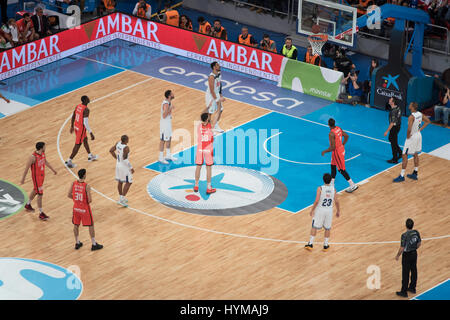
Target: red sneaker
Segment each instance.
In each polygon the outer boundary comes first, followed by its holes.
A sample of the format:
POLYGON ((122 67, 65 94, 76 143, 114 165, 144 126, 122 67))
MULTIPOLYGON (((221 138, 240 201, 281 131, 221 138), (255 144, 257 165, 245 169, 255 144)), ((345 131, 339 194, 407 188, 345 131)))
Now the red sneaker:
POLYGON ((48 220, 49 219, 49 215, 48 217, 44 212, 41 212, 39 216, 39 220, 40 219, 44 221, 48 220))
POLYGON ((199 188, 198 186, 194 186, 193 190, 194 192, 198 192, 199 188))
POLYGON ((31 204, 26 204, 24 208, 28 211, 33 211, 34 213, 35 209, 33 208, 32 208, 31 204))
POLYGON ((208 189, 206 191, 207 194, 211 194, 216 192, 216 189, 212 188, 208 189))

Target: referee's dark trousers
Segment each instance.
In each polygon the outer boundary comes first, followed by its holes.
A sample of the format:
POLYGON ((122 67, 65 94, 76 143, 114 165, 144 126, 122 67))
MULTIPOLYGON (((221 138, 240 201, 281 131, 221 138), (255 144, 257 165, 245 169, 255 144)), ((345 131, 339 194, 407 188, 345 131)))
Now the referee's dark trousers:
POLYGON ((409 252, 403 252, 402 257, 402 287, 401 292, 406 293, 408 288, 416 290, 417 276, 417 252, 418 251, 414 250, 409 252), (409 276, 411 272, 411 282, 409 282, 409 276))
POLYGON ((398 134, 400 130, 400 126, 393 126, 389 132, 389 140, 391 144, 393 159, 396 160, 400 159, 402 156, 402 151, 399 146, 398 143, 398 134))

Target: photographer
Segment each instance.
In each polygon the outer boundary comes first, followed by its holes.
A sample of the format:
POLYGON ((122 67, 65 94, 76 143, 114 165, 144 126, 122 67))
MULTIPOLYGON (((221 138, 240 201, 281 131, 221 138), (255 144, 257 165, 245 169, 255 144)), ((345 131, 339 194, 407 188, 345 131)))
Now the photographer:
POLYGON ((345 78, 346 76, 347 78, 349 71, 356 68, 352 61, 346 56, 345 51, 344 49, 340 48, 336 51, 336 56, 334 60, 334 70, 338 71, 343 72, 345 78))
POLYGON ((268 34, 264 34, 262 39, 259 44, 259 48, 263 50, 275 52, 276 54, 277 50, 275 41, 271 40, 268 34))
POLYGON ((442 118, 443 123, 447 128, 448 124, 448 120, 450 115, 450 87, 446 87, 446 92, 444 96, 442 101, 443 105, 436 105, 434 108, 435 118, 435 122, 439 122, 442 118))
POLYGON ((360 102, 363 94, 362 88, 362 84, 358 80, 359 70, 351 70, 347 75, 347 76, 343 78, 341 83, 346 86, 346 93, 339 93, 339 99, 335 102, 341 103, 345 103, 355 105, 360 102))
POLYGON ((143 18, 150 19, 151 17, 151 6, 144 1, 146 0, 139 0, 139 1, 136 5, 133 11, 133 15, 143 18))

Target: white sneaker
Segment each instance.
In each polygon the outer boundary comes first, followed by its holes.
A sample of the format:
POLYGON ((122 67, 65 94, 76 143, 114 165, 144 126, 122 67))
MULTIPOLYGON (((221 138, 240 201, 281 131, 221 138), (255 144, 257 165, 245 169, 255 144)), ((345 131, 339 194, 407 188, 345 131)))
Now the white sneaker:
POLYGON ((223 133, 224 132, 223 128, 222 130, 218 124, 217 123, 213 130, 214 131, 215 131, 219 133, 223 133))
POLYGON ((117 202, 118 204, 124 207, 128 207, 128 205, 123 199, 121 202, 120 198, 117 202))
POLYGON ((352 185, 354 186, 349 187, 345 190, 347 193, 351 193, 359 188, 360 187, 356 184, 352 185))
POLYGON ((75 165, 74 163, 70 161, 69 163, 69 161, 65 161, 65 165, 69 168, 74 168, 76 167, 76 163, 75 165))
POLYGON ((98 156, 96 155, 91 156, 93 157, 89 156, 88 158, 89 163, 90 162, 98 160, 98 156))
POLYGON ((124 203, 128 203, 128 199, 127 198, 123 198, 122 202, 124 203))
POLYGON ((164 159, 159 159, 159 162, 163 164, 168 164, 168 161, 164 159))
POLYGON ((172 155, 168 156, 167 157, 166 155, 165 160, 173 161, 177 161, 179 159, 177 158, 172 155))

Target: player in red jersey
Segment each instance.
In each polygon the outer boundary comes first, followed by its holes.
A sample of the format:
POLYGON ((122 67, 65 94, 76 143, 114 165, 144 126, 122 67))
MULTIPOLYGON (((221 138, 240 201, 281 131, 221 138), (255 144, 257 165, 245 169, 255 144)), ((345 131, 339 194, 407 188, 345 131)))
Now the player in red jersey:
POLYGON ((91 100, 86 96, 81 96, 81 104, 77 105, 73 113, 71 121, 70 133, 72 134, 75 131, 76 138, 72 153, 68 160, 64 163, 70 168, 74 168, 76 165, 72 161, 78 152, 81 146, 82 142, 88 154, 88 160, 89 162, 97 160, 98 156, 91 153, 89 145, 86 131, 89 132, 92 140, 96 140, 89 126, 88 120, 90 111, 87 106, 91 100))
POLYGON ((56 175, 57 173, 49 163, 46 159, 45 154, 45 142, 37 142, 36 145, 36 149, 33 153, 29 159, 22 177, 21 184, 25 183, 25 178, 28 171, 31 167, 31 172, 33 184, 33 189, 29 195, 29 199, 24 208, 28 211, 35 211, 35 209, 31 207, 31 202, 37 194, 38 197, 37 200, 39 212, 40 212, 39 217, 40 219, 45 221, 49 218, 42 209, 43 186, 45 175, 45 168, 46 164, 54 173, 56 175))
POLYGON ((73 213, 72 222, 74 225, 74 233, 76 242, 75 247, 76 251, 77 250, 82 247, 83 243, 79 241, 79 228, 80 222, 85 226, 89 226, 89 232, 91 237, 92 245, 91 250, 93 251, 98 250, 103 248, 103 245, 96 242, 95 237, 94 223, 90 206, 92 199, 90 190, 90 186, 85 182, 86 174, 86 169, 80 169, 78 172, 79 179, 72 183, 68 193, 68 197, 73 200, 73 213))
POLYGON ((209 113, 205 113, 201 114, 201 119, 202 123, 198 125, 197 130, 198 141, 197 146, 197 151, 195 161, 196 165, 197 165, 195 173, 195 181, 194 192, 198 192, 199 188, 199 182, 200 174, 203 163, 207 164, 206 165, 207 177, 207 188, 206 193, 209 194, 216 192, 216 189, 212 188, 211 184, 212 166, 214 162, 213 158, 214 154, 213 145, 214 136, 212 128, 214 128, 216 123, 217 123, 220 110, 218 107, 213 114, 210 121, 209 113))
POLYGON ((328 124, 330 128, 329 139, 330 143, 330 147, 322 152, 322 157, 325 153, 332 152, 331 169, 331 173, 332 179, 331 184, 334 185, 334 181, 337 173, 336 166, 341 174, 342 174, 349 184, 349 188, 345 191, 350 193, 358 189, 358 185, 351 180, 349 175, 346 170, 345 165, 345 150, 344 146, 348 140, 348 135, 339 127, 335 125, 335 121, 333 118, 329 118, 328 124), (344 141, 342 143, 342 137, 344 137, 344 141))

